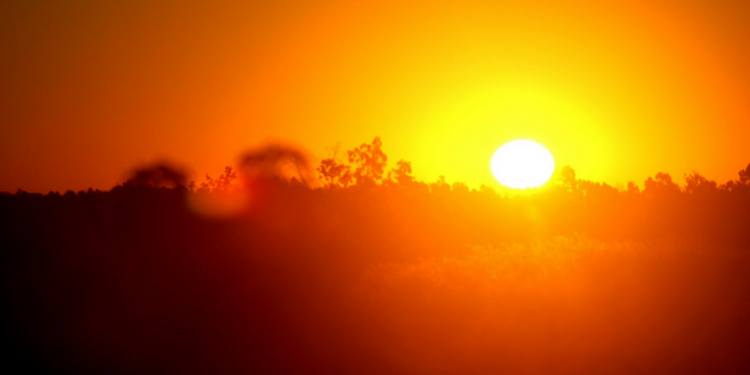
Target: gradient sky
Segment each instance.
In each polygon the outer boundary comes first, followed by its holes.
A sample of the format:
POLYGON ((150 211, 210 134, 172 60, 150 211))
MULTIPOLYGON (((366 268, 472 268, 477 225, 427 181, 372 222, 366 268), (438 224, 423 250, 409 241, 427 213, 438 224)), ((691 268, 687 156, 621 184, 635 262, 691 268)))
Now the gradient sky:
POLYGON ((220 173, 225 165, 233 165, 241 151, 274 140, 302 147, 318 160, 338 143, 347 150, 380 135, 392 165, 399 159, 411 160, 417 179, 434 182, 439 175, 477 187, 482 183, 497 186, 488 165, 493 152, 505 142, 520 138, 536 140, 551 150, 558 166, 571 165, 582 178, 618 185, 668 171, 681 183, 682 174, 694 170, 720 182, 733 179, 750 161, 750 1, 435 1, 277 1, 254 4, 248 1, 65 1, 4 2, 0 6, 0 191, 41 191, 113 187, 135 165, 167 159, 189 168, 196 176, 220 173))

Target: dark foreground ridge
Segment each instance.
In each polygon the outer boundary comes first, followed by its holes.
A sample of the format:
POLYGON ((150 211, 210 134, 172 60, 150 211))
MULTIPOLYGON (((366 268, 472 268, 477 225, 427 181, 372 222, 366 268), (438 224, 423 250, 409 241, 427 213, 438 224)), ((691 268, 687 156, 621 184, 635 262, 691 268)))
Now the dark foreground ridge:
POLYGON ((106 192, 0 194, 0 229, 3 344, 8 366, 22 373, 353 374, 370 374, 741 373, 750 370, 750 169, 741 170, 739 180, 720 185, 694 173, 681 188, 666 173, 647 180, 643 192, 632 184, 623 192, 607 185, 577 180, 572 169, 565 167, 555 183, 535 194, 504 198, 490 189, 470 190, 465 185, 414 181, 409 163, 401 161, 389 171, 379 139, 347 153, 347 163, 335 158, 323 160, 314 177, 301 154, 278 146, 247 154, 238 174, 231 170, 196 187, 178 172, 162 166, 140 170, 125 184, 106 192))

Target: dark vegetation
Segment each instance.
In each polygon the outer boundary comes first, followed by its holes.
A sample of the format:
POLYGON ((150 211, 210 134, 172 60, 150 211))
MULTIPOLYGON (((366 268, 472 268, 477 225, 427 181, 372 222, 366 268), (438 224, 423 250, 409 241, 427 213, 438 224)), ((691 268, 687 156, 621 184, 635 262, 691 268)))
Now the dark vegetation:
POLYGON ((129 181, 108 191, 0 194, 0 249, 4 366, 20 373, 363 374, 745 373, 750 369, 750 167, 722 186, 694 172, 681 187, 662 172, 647 180, 643 191, 631 183, 625 190, 577 179, 571 167, 562 168, 555 182, 536 193, 505 197, 488 188, 472 190, 459 183, 415 181, 408 162, 400 161, 390 170, 379 138, 372 142, 322 161, 313 172, 301 152, 277 145, 243 155, 238 171, 228 167, 223 175, 196 185, 177 170, 163 165, 138 170, 129 181))

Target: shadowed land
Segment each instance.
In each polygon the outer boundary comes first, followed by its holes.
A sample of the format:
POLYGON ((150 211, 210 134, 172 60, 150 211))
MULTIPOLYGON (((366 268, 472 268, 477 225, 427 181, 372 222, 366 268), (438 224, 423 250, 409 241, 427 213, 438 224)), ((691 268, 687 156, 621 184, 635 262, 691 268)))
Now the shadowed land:
POLYGON ((323 161, 313 170, 299 151, 277 145, 245 154, 237 171, 228 168, 222 176, 197 184, 188 182, 182 173, 165 165, 141 169, 127 182, 110 190, 59 194, 0 194, 3 339, 13 366, 37 373, 356 373, 375 374, 726 373, 740 373, 750 369, 750 201, 750 165, 734 180, 722 185, 693 173, 682 187, 662 172, 647 180, 642 191, 632 183, 624 190, 576 178, 572 168, 563 168, 555 180, 534 194, 503 196, 488 188, 472 190, 461 184, 416 182, 408 162, 400 161, 390 170, 379 139, 323 161))

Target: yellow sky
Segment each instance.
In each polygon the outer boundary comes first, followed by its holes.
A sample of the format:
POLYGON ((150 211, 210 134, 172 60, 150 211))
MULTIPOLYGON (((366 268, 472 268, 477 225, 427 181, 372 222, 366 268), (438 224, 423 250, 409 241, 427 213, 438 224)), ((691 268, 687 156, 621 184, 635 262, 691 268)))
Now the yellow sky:
POLYGON ((244 149, 275 139, 300 146, 319 159, 338 141, 345 150, 380 135, 392 165, 399 159, 411 161, 418 180, 435 181, 439 175, 477 187, 481 184, 497 186, 488 165, 495 148, 512 139, 532 139, 548 147, 559 165, 572 165, 579 177, 616 184, 643 180, 661 170, 679 178, 694 169, 721 182, 734 178, 750 159, 750 10, 743 2, 611 1, 586 1, 462 1, 280 2, 270 5, 225 1, 206 5, 196 2, 114 2, 92 6, 86 3, 3 5, 0 34, 4 52, 0 75, 5 88, 0 94, 0 192, 21 188, 38 191, 112 187, 132 165, 166 159, 188 166, 196 175, 218 173, 244 149))

